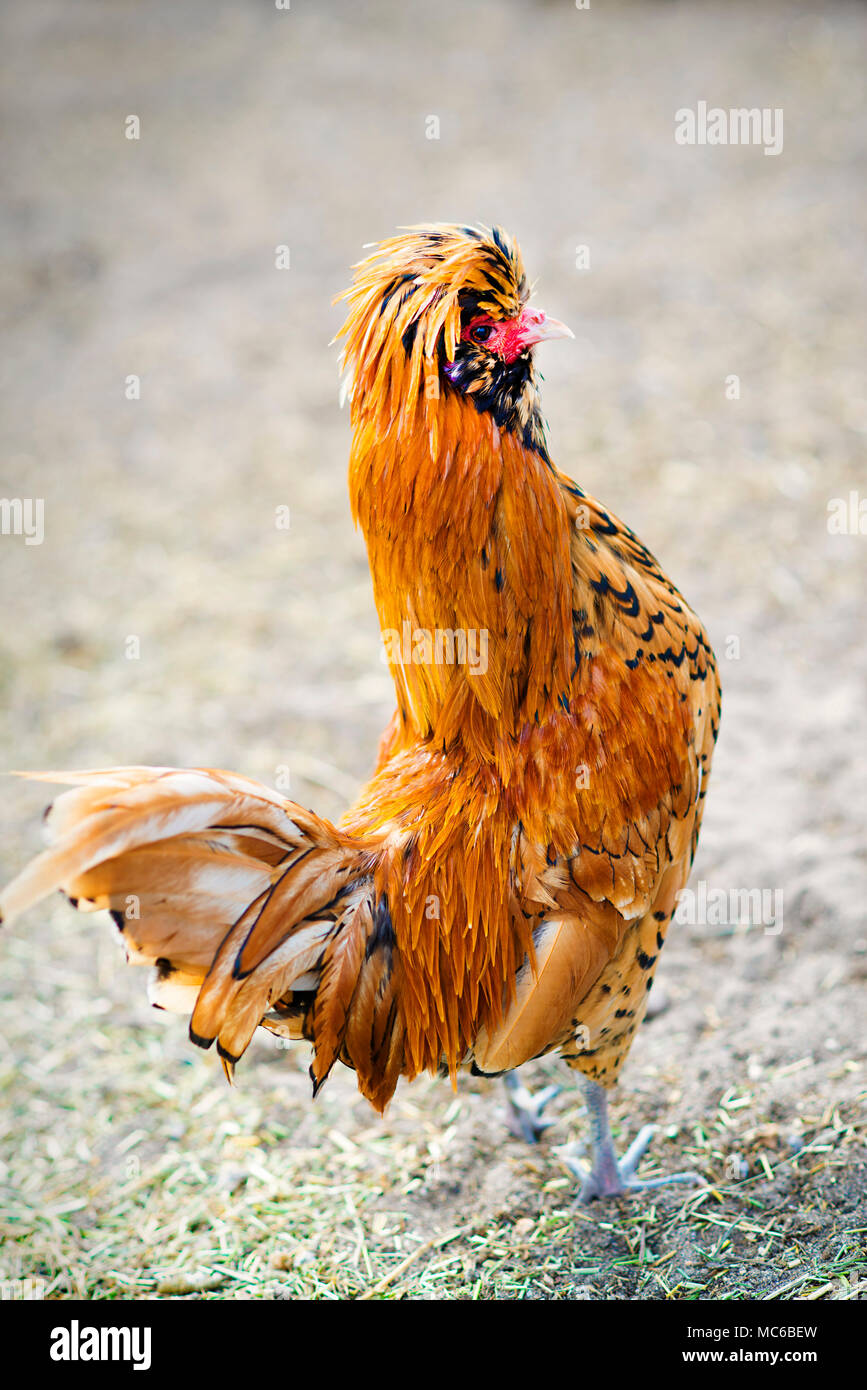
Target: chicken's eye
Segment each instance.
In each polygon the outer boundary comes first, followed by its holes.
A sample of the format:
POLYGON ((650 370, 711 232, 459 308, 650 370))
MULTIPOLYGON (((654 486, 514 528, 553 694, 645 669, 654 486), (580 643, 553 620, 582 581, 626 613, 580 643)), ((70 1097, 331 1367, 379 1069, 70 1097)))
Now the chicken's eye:
POLYGON ((470 335, 474 341, 481 343, 486 341, 490 336, 493 330, 491 325, 485 324, 477 324, 470 331, 470 335))

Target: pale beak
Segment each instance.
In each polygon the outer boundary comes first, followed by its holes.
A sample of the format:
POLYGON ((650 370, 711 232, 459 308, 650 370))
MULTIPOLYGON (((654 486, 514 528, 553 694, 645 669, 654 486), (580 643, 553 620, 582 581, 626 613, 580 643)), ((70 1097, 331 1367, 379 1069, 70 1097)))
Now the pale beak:
POLYGON ((544 341, 563 338, 574 338, 574 334, 570 328, 560 321, 547 315, 540 309, 525 309, 520 316, 519 331, 522 349, 544 341))

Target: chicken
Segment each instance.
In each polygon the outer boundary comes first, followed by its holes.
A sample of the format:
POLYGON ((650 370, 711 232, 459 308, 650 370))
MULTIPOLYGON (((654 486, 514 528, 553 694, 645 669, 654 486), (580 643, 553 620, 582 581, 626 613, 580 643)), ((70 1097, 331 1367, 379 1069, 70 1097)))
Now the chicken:
MULTIPOLYGON (((643 1185, 634 1172, 650 1136, 645 1131, 618 1164, 605 1107, 645 1011, 665 934, 695 852, 720 710, 716 662, 700 622, 634 533, 555 468, 548 454, 533 354, 536 344, 572 333, 531 306, 519 248, 501 229, 436 225, 403 230, 357 266, 341 336, 352 420, 349 487, 353 517, 363 531, 398 706, 381 742, 376 771, 338 827, 238 774, 205 769, 131 768, 38 776, 71 784, 47 814, 48 847, 0 895, 6 919, 60 887, 80 910, 109 909, 133 964, 150 964, 153 1004, 189 1014, 192 1042, 217 1049, 229 1078, 258 1027, 311 1042, 314 1096, 338 1059, 355 1070, 360 1091, 381 1112, 402 1078, 429 1071, 499 1075, 553 1050, 586 1079, 594 1164, 581 1178, 585 1200, 643 1185)), ((512 1079, 512 1096, 526 1123, 541 1129, 540 1110, 512 1079)))

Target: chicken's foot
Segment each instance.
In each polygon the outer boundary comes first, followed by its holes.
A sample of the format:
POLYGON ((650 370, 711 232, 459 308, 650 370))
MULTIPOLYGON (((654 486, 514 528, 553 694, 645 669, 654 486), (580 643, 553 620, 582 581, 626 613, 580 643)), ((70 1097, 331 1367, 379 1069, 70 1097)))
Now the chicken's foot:
POLYGON ((640 1179, 635 1175, 638 1165, 658 1128, 654 1125, 644 1126, 621 1159, 617 1159, 608 1114, 608 1098, 605 1089, 586 1077, 583 1082, 591 1125, 592 1165, 589 1170, 577 1160, 578 1145, 570 1145, 560 1153, 568 1168, 582 1181, 578 1199, 583 1204, 598 1198, 621 1195, 636 1191, 657 1188, 681 1182, 699 1184, 704 1181, 698 1173, 684 1172, 656 1178, 640 1179))
POLYGON ((561 1092, 562 1087, 556 1084, 550 1085, 535 1093, 531 1092, 522 1082, 517 1071, 513 1071, 506 1074, 504 1078, 510 1108, 509 1119, 509 1129, 518 1137, 523 1137, 529 1144, 537 1144, 541 1135, 556 1121, 543 1118, 543 1112, 548 1103, 561 1092))

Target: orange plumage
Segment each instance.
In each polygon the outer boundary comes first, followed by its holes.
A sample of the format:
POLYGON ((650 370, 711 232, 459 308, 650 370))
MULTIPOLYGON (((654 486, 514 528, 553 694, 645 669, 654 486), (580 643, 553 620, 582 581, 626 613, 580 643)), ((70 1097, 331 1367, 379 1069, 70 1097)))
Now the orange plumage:
POLYGON ((714 656, 699 622, 636 536, 552 466, 546 447, 531 348, 563 327, 526 307, 527 287, 518 249, 500 230, 437 226, 407 229, 357 267, 342 335, 352 414, 349 486, 353 516, 363 530, 398 703, 374 775, 338 828, 244 778, 204 770, 126 769, 58 778, 80 784, 59 798, 48 821, 55 843, 4 892, 0 905, 7 915, 59 886, 80 905, 111 908, 134 959, 154 964, 154 1001, 190 1008, 193 1041, 217 1044, 230 1072, 258 1025, 313 1041, 313 1083, 320 1086, 337 1058, 355 1068, 361 1090, 381 1110, 400 1077, 439 1067, 501 1072, 553 1048, 603 1086, 613 1084, 644 1010, 662 940, 694 853, 720 712, 714 656))

